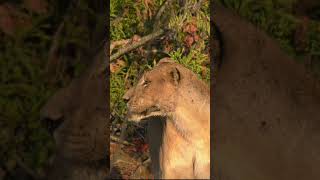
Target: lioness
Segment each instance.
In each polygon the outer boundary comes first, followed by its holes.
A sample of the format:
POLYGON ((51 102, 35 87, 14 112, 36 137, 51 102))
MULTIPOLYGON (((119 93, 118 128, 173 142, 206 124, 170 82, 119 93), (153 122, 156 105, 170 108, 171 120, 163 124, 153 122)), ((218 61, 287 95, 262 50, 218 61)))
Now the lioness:
POLYGON ((168 58, 163 58, 155 68, 143 75, 136 86, 132 88, 122 97, 128 101, 128 119, 132 121, 139 122, 143 119, 148 120, 148 135, 150 146, 150 151, 153 171, 155 178, 172 179, 183 178, 181 179, 210 178, 210 103, 209 88, 205 83, 198 79, 196 74, 168 58))
POLYGON ((212 139, 214 146, 212 153, 214 154, 212 162, 214 170, 214 180, 320 180, 320 172, 318 168, 320 164, 320 83, 309 74, 307 70, 282 51, 278 44, 264 32, 234 13, 216 3, 213 10, 216 25, 221 33, 223 47, 222 62, 217 73, 213 96, 212 112, 213 118, 213 129, 214 135, 212 139))

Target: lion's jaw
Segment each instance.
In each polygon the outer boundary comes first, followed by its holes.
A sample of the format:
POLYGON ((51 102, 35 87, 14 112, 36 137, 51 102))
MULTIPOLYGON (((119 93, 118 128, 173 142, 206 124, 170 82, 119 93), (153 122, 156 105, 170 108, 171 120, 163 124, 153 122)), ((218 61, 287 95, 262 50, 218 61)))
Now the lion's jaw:
POLYGON ((136 122, 140 122, 145 119, 152 117, 161 117, 166 116, 167 113, 160 109, 160 108, 153 106, 149 108, 148 108, 145 110, 138 112, 140 111, 135 111, 129 108, 128 112, 127 113, 127 119, 130 121, 136 122))

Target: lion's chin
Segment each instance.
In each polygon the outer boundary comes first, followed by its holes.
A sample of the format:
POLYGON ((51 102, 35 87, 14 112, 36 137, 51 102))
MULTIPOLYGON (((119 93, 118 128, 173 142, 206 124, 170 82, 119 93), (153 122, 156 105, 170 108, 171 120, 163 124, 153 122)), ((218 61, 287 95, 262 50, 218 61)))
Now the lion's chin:
POLYGON ((144 113, 138 113, 128 112, 127 117, 128 120, 131 121, 136 122, 140 122, 148 119, 149 118, 156 117, 160 117, 164 116, 163 112, 159 111, 154 111, 152 112, 148 112, 147 114, 143 112, 144 113))

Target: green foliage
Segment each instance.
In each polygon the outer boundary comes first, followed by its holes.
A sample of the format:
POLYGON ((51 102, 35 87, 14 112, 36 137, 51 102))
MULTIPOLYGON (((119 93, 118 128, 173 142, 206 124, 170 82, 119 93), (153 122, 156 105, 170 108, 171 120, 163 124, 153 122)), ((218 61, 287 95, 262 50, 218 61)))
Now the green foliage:
POLYGON ((17 156, 30 168, 36 171, 43 171, 54 149, 54 140, 40 120, 40 110, 52 94, 63 85, 68 83, 66 77, 75 77, 81 74, 82 70, 86 67, 84 63, 80 63, 82 55, 89 51, 91 34, 94 29, 85 28, 86 23, 93 22, 98 24, 96 15, 88 5, 88 1, 80 0, 76 8, 71 11, 66 11, 68 3, 60 0, 51 2, 50 7, 52 7, 48 13, 39 15, 23 9, 22 1, 16 4, 18 9, 25 13, 26 16, 30 17, 25 28, 16 29, 14 37, 1 32, 0 41, 1 39, 0 47, 1 51, 0 56, 0 160, 0 166, 9 172, 13 174, 17 165, 16 158, 17 156), (58 61, 65 63, 69 60, 74 71, 69 73, 65 71, 59 72, 60 78, 54 83, 48 81, 48 74, 45 73, 49 51, 53 43, 55 32, 65 16, 67 21, 58 40, 58 61))
MULTIPOLYGON (((208 60, 208 59, 207 55, 203 54, 199 49, 192 48, 187 56, 184 56, 183 54, 185 50, 182 48, 183 49, 179 49, 170 53, 169 54, 172 59, 180 64, 184 65, 185 66, 197 74, 201 80, 202 76, 202 72, 204 67, 202 65, 204 62, 208 60)), ((205 81, 209 84, 210 84, 210 73, 206 73, 206 75, 204 78, 205 81)))
POLYGON ((308 47, 308 51, 313 61, 312 64, 312 69, 320 78, 320 34, 320 27, 319 23, 313 22, 312 22, 310 26, 310 30, 308 34, 308 43, 309 41, 308 47))
POLYGON ((117 40, 130 38, 131 37, 135 34, 142 34, 144 33, 148 30, 145 26, 146 21, 150 20, 148 16, 146 14, 146 8, 147 8, 143 3, 135 1, 136 0, 111 0, 110 3, 110 36, 112 40, 117 40))
POLYGON ((124 82, 125 77, 124 73, 122 70, 119 74, 115 75, 112 74, 110 77, 110 87, 111 85, 110 93, 111 109, 117 109, 120 111, 116 113, 122 114, 124 113, 125 105, 126 104, 122 101, 121 100, 125 92, 125 80, 124 82))
MULTIPOLYGON (((173 38, 164 42, 159 42, 153 46, 163 54, 157 54, 148 59, 145 55, 138 54, 138 51, 128 53, 123 56, 121 60, 125 61, 126 65, 115 72, 111 74, 110 82, 111 112, 118 120, 122 121, 126 110, 126 105, 122 98, 127 89, 134 84, 135 84, 139 77, 145 70, 150 69, 156 65, 157 61, 166 55, 170 57, 177 62, 184 65, 196 73, 207 82, 210 83, 210 68, 202 65, 209 61, 208 54, 208 48, 210 31, 209 14, 209 3, 207 2, 202 5, 200 9, 193 13, 187 8, 185 12, 176 2, 165 10, 160 21, 160 27, 170 29, 173 33, 173 38), (193 43, 191 47, 187 46, 185 40, 191 34, 184 31, 187 24, 193 24, 197 30, 196 35, 200 38, 193 43), (165 44, 172 48, 165 49, 165 44)), ((154 18, 159 8, 164 1, 157 1, 153 2, 147 6, 141 1, 125 0, 115 1, 117 0, 111 0, 110 6, 110 14, 111 20, 110 24, 111 38, 113 41, 130 38, 134 35, 138 35, 143 36, 148 34, 153 31, 154 18), (152 16, 149 15, 151 11, 152 16)), ((187 2, 191 7, 196 1, 192 0, 187 2)), ((142 49, 146 50, 149 49, 145 47, 142 49)), ((193 34, 193 39, 196 34, 193 34)))
POLYGON ((174 29, 176 32, 176 43, 175 41, 176 48, 169 52, 168 53, 171 58, 177 62, 187 67, 195 73, 199 75, 199 78, 203 78, 206 82, 210 83, 210 68, 202 66, 204 63, 209 60, 208 54, 206 54, 207 47, 209 46, 210 26, 208 19, 210 19, 208 11, 208 4, 204 4, 201 10, 197 12, 195 18, 189 10, 185 14, 175 16, 171 18, 168 25, 170 29, 174 29), (195 44, 186 51, 186 49, 184 46, 184 41, 188 33, 183 33, 186 23, 194 23, 198 30, 200 38, 195 44), (201 76, 205 68, 207 72, 205 77, 201 76))
MULTIPOLYGON (((301 18, 295 14, 294 7, 298 7, 299 5, 297 0, 263 0, 259 1, 251 0, 219 0, 219 2, 226 6, 235 10, 242 16, 263 29, 270 35, 277 40, 283 49, 291 55, 299 59, 307 55, 311 55, 314 62, 314 69, 320 69, 320 58, 318 55, 320 52, 319 42, 320 34, 319 21, 310 20, 311 24, 308 28, 308 35, 306 39, 303 39, 307 42, 307 46, 308 46, 303 54, 297 51, 294 42, 295 38, 295 33, 298 27, 305 23, 305 20, 301 18)), ((315 8, 311 13, 314 17, 318 17, 315 14, 320 10, 319 8, 315 8)), ((314 71, 320 74, 319 70, 314 71)))
POLYGON ((25 162, 31 167, 36 169, 44 166, 47 160, 48 156, 52 151, 53 146, 53 142, 48 132, 41 125, 39 114, 39 110, 46 100, 52 93, 54 89, 47 90, 46 85, 41 83, 43 80, 40 71, 42 70, 31 64, 30 65, 31 57, 25 54, 19 54, 24 51, 15 48, 11 49, 3 52, 5 53, 0 55, 1 70, 0 101, 0 115, 1 121, 0 125, 3 130, 0 136, 0 161, 4 163, 13 160, 14 155, 18 154, 22 158, 30 157, 32 160, 25 162), (15 51, 18 53, 12 54, 11 50, 15 51))

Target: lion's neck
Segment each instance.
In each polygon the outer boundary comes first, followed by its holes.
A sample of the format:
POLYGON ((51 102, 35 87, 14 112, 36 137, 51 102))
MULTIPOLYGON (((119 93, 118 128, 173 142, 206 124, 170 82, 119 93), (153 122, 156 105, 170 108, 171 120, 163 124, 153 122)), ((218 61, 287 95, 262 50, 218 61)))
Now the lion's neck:
POLYGON ((197 104, 187 103, 182 106, 177 106, 177 107, 175 111, 170 118, 168 123, 172 123, 174 126, 176 131, 185 139, 191 141, 195 140, 196 141, 205 137, 209 137, 208 133, 210 133, 210 106, 209 102, 203 101, 199 104, 197 104))
MULTIPOLYGON (((207 149, 210 148, 210 106, 209 101, 196 101, 199 102, 204 102, 196 104, 186 102, 183 104, 177 104, 175 111, 162 118, 157 118, 149 122, 148 132, 150 141, 151 139, 150 148, 151 158, 153 162, 153 168, 157 179, 158 178, 162 178, 169 177, 168 173, 172 172, 171 167, 181 163, 187 164, 192 161, 196 153, 208 153, 207 149)), ((185 172, 184 177, 193 177, 193 172, 191 168, 190 171, 185 172)))

